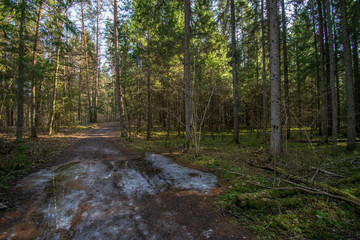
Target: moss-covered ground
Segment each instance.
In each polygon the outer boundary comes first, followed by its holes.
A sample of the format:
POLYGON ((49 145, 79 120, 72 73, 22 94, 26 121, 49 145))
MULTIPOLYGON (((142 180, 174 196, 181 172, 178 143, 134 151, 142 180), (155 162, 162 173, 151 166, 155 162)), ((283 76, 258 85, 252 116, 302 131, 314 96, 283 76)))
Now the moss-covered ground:
POLYGON ((295 183, 301 186, 315 188, 322 186, 321 190, 327 192, 333 188, 348 196, 360 197, 360 168, 359 145, 355 151, 350 152, 346 150, 346 143, 340 142, 338 146, 338 151, 336 155, 332 154, 331 143, 327 144, 319 143, 320 138, 309 130, 303 129, 301 137, 294 129, 291 139, 284 141, 283 155, 279 158, 271 158, 268 151, 269 143, 262 143, 261 134, 244 130, 240 132, 240 144, 235 144, 232 140, 232 132, 213 133, 207 132, 202 133, 201 145, 197 154, 194 145, 189 151, 184 151, 184 137, 183 133, 164 131, 160 128, 154 128, 150 140, 146 140, 146 132, 132 133, 132 137, 122 138, 120 141, 129 148, 141 152, 146 151, 165 154, 186 165, 215 173, 219 178, 224 190, 216 199, 215 206, 237 217, 236 221, 242 225, 247 225, 257 233, 260 239, 360 239, 360 208, 341 200, 328 196, 310 193, 297 189, 293 189, 294 185, 288 183, 289 176, 299 177, 310 184, 305 185, 300 182, 295 183), (268 169, 281 169, 283 175, 268 169), (262 166, 269 166, 263 170, 262 166), (326 173, 320 169, 331 173, 326 173))

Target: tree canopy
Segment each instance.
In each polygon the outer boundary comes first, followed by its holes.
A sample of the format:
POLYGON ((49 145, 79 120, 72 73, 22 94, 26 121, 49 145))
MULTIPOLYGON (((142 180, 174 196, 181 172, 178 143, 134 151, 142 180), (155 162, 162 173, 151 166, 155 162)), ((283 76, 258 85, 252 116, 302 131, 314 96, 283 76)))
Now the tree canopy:
POLYGON ((189 12, 186 16, 186 4, 176 0, 76 1, 63 0, 13 1, 7 0, 0 4, 0 128, 8 128, 15 125, 21 141, 23 128, 31 128, 34 138, 37 131, 47 131, 51 134, 61 126, 98 121, 123 121, 123 136, 131 136, 131 131, 141 131, 141 127, 146 125, 147 137, 151 138, 152 131, 157 127, 180 132, 186 131, 188 145, 199 145, 202 131, 234 131, 234 140, 241 143, 236 134, 241 129, 251 129, 263 134, 265 143, 270 139, 270 147, 276 146, 278 150, 272 152, 276 155, 285 150, 280 142, 310 130, 312 135, 322 135, 325 143, 331 135, 335 152, 338 136, 349 138, 349 149, 354 148, 356 135, 360 133, 359 116, 360 96, 358 49, 359 21, 356 9, 360 9, 358 1, 282 1, 280 12, 279 1, 238 0, 228 1, 191 0, 188 4, 189 12), (279 70, 277 74, 278 85, 270 85, 275 69, 279 70), (277 144, 273 145, 273 129, 278 127, 277 144), (267 120, 276 117, 278 122, 275 127, 267 120), (275 39, 282 39, 277 46, 271 46, 275 39), (275 57, 269 49, 280 50, 275 57), (279 62, 278 66, 271 68, 276 58, 279 62), (275 100, 278 104, 277 111, 272 108, 275 100), (279 19, 273 23, 272 15, 279 19), (184 86, 184 75, 187 82, 184 86))

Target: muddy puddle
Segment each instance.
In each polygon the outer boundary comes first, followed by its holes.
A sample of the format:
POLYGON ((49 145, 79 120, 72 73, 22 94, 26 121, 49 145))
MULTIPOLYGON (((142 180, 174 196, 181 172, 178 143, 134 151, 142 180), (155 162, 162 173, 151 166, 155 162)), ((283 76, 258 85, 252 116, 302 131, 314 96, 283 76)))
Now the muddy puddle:
MULTIPOLYGON (((155 199, 157 195, 168 191, 179 192, 189 192, 200 195, 210 193, 216 186, 217 179, 214 175, 185 167, 176 164, 166 157, 148 152, 143 156, 134 159, 123 157, 122 153, 112 148, 105 148, 84 146, 73 159, 65 164, 40 171, 25 178, 18 184, 17 189, 29 197, 20 204, 17 211, 20 216, 14 223, 6 222, 9 227, 0 235, 0 239, 139 239, 165 239, 158 231, 154 230, 154 222, 164 221, 163 217, 168 218, 172 213, 163 213, 162 219, 146 215, 145 212, 149 212, 149 206, 162 204, 155 199), (81 151, 87 154, 95 157, 86 158, 81 151)), ((160 223, 177 231, 176 239, 192 239, 185 226, 165 221, 160 223)), ((205 233, 210 236, 213 229, 204 229, 205 233)))

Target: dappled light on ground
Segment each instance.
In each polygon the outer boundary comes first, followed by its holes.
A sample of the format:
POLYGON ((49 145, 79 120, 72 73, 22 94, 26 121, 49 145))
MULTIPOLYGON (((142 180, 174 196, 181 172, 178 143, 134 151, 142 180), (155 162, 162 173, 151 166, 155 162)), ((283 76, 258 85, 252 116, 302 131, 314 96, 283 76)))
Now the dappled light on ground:
MULTIPOLYGON (((185 167, 176 164, 166 157, 148 152, 144 155, 125 153, 118 148, 112 132, 115 128, 102 128, 94 130, 63 156, 66 160, 62 163, 39 171, 21 180, 15 189, 23 194, 23 198, 19 201, 17 210, 6 214, 0 219, 2 225, 0 239, 17 239, 28 238, 51 239, 195 239, 201 238, 206 239, 227 233, 217 230, 222 224, 210 224, 206 226, 194 227, 193 222, 180 220, 190 218, 197 209, 201 208, 199 200, 216 188, 217 179, 214 175, 185 167), (170 202, 177 202, 173 205, 164 207, 170 202), (183 206, 184 202, 184 198, 189 202, 183 206), (187 213, 187 208, 194 209, 187 213), (193 198, 195 202, 189 201, 193 198)), ((197 218, 197 222, 207 222, 208 216, 201 211, 197 218)))

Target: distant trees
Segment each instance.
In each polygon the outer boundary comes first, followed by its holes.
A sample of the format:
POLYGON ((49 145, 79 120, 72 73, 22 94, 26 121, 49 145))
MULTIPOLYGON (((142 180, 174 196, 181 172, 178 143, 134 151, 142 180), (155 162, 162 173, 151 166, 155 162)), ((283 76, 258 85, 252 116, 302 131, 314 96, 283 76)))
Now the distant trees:
POLYGON ((71 2, 63 0, 49 1, 45 0, 39 1, 2 1, 0 10, 0 128, 10 128, 16 125, 18 140, 22 140, 23 130, 31 129, 31 135, 35 137, 38 131, 56 132, 60 126, 98 121, 120 121, 122 136, 145 129, 149 139, 157 131, 164 130, 170 140, 171 130, 184 135, 185 146, 200 143, 200 131, 217 132, 231 131, 234 142, 239 142, 240 129, 263 130, 263 143, 267 142, 270 130, 270 147, 272 155, 279 156, 284 148, 281 141, 304 137, 301 132, 311 133, 309 139, 317 137, 316 133, 321 132, 322 142, 327 143, 330 139, 336 151, 338 138, 347 137, 349 150, 354 149, 359 125, 359 77, 358 40, 359 32, 357 10, 360 3, 352 1, 311 1, 263 0, 246 1, 230 0, 226 1, 190 0, 182 2, 175 0, 87 1, 71 2), (104 19, 107 4, 114 4, 111 9, 112 19, 104 19), (284 86, 282 95, 279 80, 283 71, 284 86))

